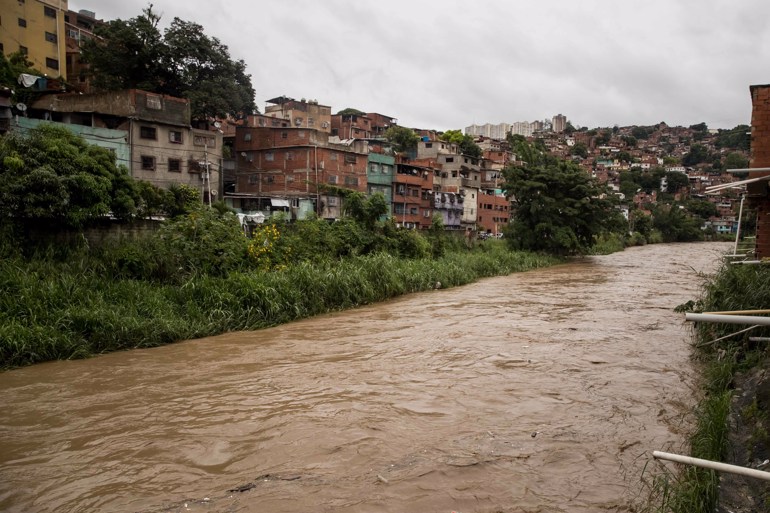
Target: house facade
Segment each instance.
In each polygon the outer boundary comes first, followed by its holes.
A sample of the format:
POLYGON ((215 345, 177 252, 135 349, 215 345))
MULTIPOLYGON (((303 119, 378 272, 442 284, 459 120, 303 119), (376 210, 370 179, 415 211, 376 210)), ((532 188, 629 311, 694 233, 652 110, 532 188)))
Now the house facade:
POLYGON ((221 194, 222 135, 217 132, 194 129, 190 126, 190 108, 188 100, 155 94, 139 90, 123 90, 111 92, 88 94, 60 94, 44 96, 29 107, 29 117, 47 121, 59 122, 71 127, 77 132, 87 133, 80 127, 115 130, 127 134, 129 153, 127 165, 132 177, 149 182, 161 188, 167 188, 175 184, 185 184, 199 189, 204 202, 215 201, 221 194))

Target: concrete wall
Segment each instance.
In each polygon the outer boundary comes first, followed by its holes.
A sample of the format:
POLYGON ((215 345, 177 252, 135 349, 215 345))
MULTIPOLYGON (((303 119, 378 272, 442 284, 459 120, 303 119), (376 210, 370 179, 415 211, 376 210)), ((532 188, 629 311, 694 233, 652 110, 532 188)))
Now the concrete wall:
POLYGON ((28 130, 39 126, 45 123, 61 126, 82 137, 90 144, 108 149, 115 153, 118 165, 123 165, 130 169, 130 150, 128 142, 128 132, 124 130, 117 130, 62 123, 51 122, 37 119, 19 117, 12 119, 11 130, 28 130))

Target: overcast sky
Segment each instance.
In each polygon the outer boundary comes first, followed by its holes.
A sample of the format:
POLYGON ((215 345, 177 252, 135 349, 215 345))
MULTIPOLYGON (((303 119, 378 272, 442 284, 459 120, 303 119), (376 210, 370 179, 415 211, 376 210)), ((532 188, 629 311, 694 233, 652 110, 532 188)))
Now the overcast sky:
MULTIPOLYGON (((402 126, 441 130, 462 129, 468 125, 548 119, 562 112, 575 126, 649 125, 664 121, 670 125, 691 125, 705 121, 710 128, 729 128, 751 122, 750 84, 770 84, 770 0, 389 0, 376 2, 368 0, 153 0, 154 10, 163 16, 161 26, 177 17, 201 24, 206 33, 228 46, 232 58, 246 61, 261 112, 266 100, 278 96, 313 99, 337 112, 348 107, 395 117, 402 126)), ((150 3, 142 0, 69 0, 70 9, 95 11, 97 19, 133 18, 150 3)))

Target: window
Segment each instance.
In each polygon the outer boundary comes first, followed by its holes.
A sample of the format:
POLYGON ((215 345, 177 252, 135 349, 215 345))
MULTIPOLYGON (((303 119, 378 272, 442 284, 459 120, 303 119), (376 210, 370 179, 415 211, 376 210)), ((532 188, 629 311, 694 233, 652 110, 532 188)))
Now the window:
POLYGON ((151 156, 141 156, 141 168, 144 170, 155 170, 155 157, 151 156))
POLYGON ((282 131, 281 134, 281 138, 283 139, 287 139, 288 137, 288 132, 286 131, 282 131))
POLYGON ((350 185, 357 186, 359 182, 358 177, 352 176, 354 177, 348 176, 346 177, 345 178, 345 185, 350 185))
POLYGON ((378 164, 376 163, 371 163, 370 166, 370 172, 372 173, 376 173, 378 170, 378 164))
POLYGON ((155 127, 141 126, 140 129, 140 138, 145 139, 150 139, 157 140, 157 130, 155 127))
POLYGON ((18 26, 21 27, 27 27, 27 24, 26 19, 20 18, 18 18, 18 26))
POLYGON ((182 137, 182 131, 170 130, 169 133, 169 142, 173 143, 180 144, 183 142, 182 137))
POLYGON ((336 161, 338 160, 338 156, 337 153, 332 152, 331 154, 330 152, 330 160, 332 161, 336 161))
POLYGON ((257 184, 258 182, 258 175, 256 174, 250 174, 249 177, 249 184, 257 184))
POLYGON ((146 107, 149 109, 158 110, 162 110, 162 101, 160 96, 156 95, 148 94, 145 100, 146 107))
POLYGON ((168 161, 168 171, 171 172, 181 172, 181 160, 179 159, 175 159, 169 158, 168 161))
POLYGON ((49 32, 45 32, 45 40, 52 43, 57 43, 58 39, 57 40, 57 35, 49 32))
POLYGON ((285 180, 287 183, 292 182, 294 182, 294 176, 292 175, 285 175, 285 180))
POLYGON ((314 125, 314 118, 308 118, 307 123, 308 127, 313 127, 314 125))
POLYGON ((450 163, 454 162, 454 158, 452 157, 446 157, 445 161, 448 163, 450 163))
POLYGON ((244 135, 243 140, 246 141, 251 141, 252 139, 252 135, 250 132, 246 132, 244 135))
POLYGON ((265 160, 268 161, 274 161, 274 153, 272 152, 266 152, 265 155, 265 160))
POLYGON ((338 204, 338 198, 333 196, 329 196, 331 197, 327 197, 329 207, 330 206, 337 206, 338 204))
POLYGON ((59 70, 59 61, 56 59, 50 58, 46 58, 46 66, 51 69, 58 70, 59 70))
POLYGON ((349 154, 345 154, 345 158, 344 160, 346 164, 354 164, 357 162, 357 158, 356 155, 349 154))
POLYGON ((287 152, 285 155, 285 160, 290 161, 290 160, 294 160, 294 156, 293 152, 287 152))
POLYGON ((388 174, 392 173, 392 166, 388 165, 383 165, 382 168, 382 173, 384 174, 388 174))
POLYGON ((48 17, 56 18, 56 11, 55 9, 48 6, 44 6, 44 15, 48 17))
POLYGON ((426 149, 432 148, 432 143, 426 143, 425 146, 426 149))
POLYGON ((268 175, 266 178, 266 182, 269 183, 274 183, 275 179, 276 178, 272 175, 268 175))
POLYGON ((330 175, 328 178, 328 183, 331 184, 336 184, 337 182, 337 176, 335 175, 330 175))
POLYGON ((24 56, 28 55, 28 48, 25 46, 20 45, 19 48, 19 52, 21 52, 24 56))

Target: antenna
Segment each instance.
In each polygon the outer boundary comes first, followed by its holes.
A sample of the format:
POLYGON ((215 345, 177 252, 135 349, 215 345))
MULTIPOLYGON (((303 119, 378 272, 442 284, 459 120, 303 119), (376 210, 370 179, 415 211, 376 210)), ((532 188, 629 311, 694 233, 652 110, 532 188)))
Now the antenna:
POLYGON ((219 121, 215 121, 214 124, 213 124, 215 128, 219 129, 221 127, 221 123, 219 121))
POLYGON ((23 112, 27 110, 27 108, 26 104, 20 102, 16 104, 16 108, 20 111, 23 112))

